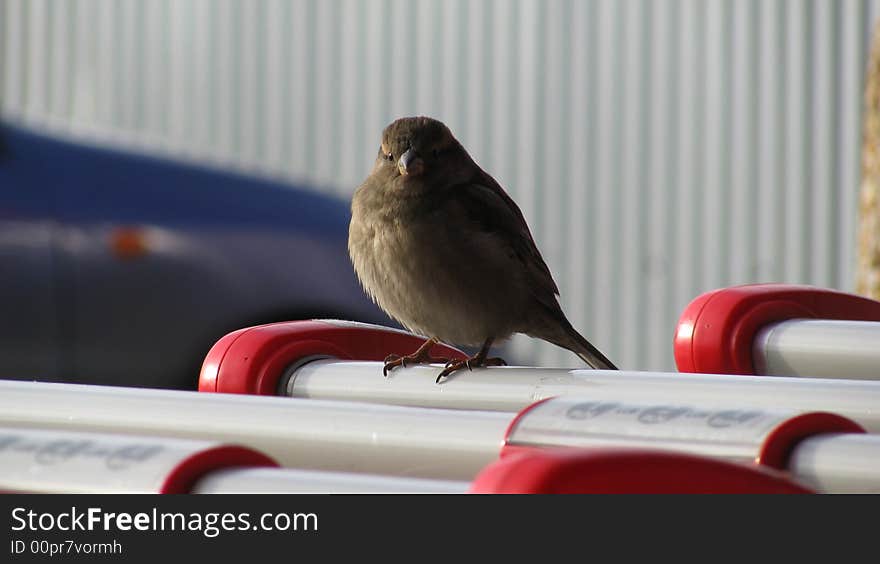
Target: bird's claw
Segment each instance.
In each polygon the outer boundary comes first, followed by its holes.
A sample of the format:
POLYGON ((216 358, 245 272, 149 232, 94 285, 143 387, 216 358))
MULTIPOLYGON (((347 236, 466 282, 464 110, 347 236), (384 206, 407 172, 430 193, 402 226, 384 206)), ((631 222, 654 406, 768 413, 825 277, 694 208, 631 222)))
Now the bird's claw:
POLYGON ((393 354, 389 354, 384 360, 383 372, 383 376, 387 377, 389 372, 394 368, 398 366, 406 367, 406 358, 399 355, 393 354))
POLYGON ((418 364, 429 364, 436 363, 448 365, 453 360, 443 357, 433 357, 425 352, 421 353, 418 351, 410 355, 404 355, 390 354, 384 359, 383 374, 386 378, 390 371, 399 366, 406 368, 409 364, 417 365, 418 364))
POLYGON ((470 359, 465 360, 450 360, 445 366, 445 367, 436 378, 435 383, 439 383, 443 379, 447 377, 454 372, 466 367, 470 370, 472 370, 470 363, 470 359))
POLYGON ((480 358, 476 356, 467 359, 459 360, 453 359, 448 362, 435 380, 435 383, 439 383, 443 379, 455 372, 466 367, 470 372, 475 368, 493 366, 506 366, 507 362, 498 357, 486 358, 480 358))

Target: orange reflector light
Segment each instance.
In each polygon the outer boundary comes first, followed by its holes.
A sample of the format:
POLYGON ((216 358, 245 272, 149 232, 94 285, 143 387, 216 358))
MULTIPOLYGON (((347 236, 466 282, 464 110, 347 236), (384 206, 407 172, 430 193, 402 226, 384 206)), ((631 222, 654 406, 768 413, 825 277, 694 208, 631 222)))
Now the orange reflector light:
POLYGON ((110 245, 114 253, 118 258, 127 259, 137 258, 146 255, 148 251, 147 237, 142 229, 134 227, 119 227, 112 232, 110 238, 110 245))

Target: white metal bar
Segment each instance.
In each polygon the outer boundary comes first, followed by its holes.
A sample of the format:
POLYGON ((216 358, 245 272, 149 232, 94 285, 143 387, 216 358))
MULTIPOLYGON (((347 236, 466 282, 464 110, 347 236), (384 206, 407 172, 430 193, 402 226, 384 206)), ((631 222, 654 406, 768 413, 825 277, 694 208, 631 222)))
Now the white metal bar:
MULTIPOLYGON (((122 435, 103 433, 2 427, 0 431, 0 491, 24 493, 166 493, 184 493, 187 489, 179 490, 184 484, 179 483, 169 491, 178 469, 188 466, 191 472, 212 472, 217 467, 242 466, 241 454, 228 454, 231 460, 223 460, 222 450, 229 452, 230 445, 214 442, 163 437, 122 435), (215 459, 207 467, 198 458, 214 450, 215 459)), ((244 453, 245 459, 256 457, 264 465, 272 462, 258 453, 249 454, 246 449, 231 447, 237 453, 244 453)))
POLYGON ((880 380, 880 322, 871 322, 807 319, 785 321, 765 327, 756 336, 753 348, 756 371, 761 374, 787 376, 805 376, 821 378, 839 378, 869 380, 880 380))
POLYGON ((287 389, 289 394, 298 397, 363 401, 429 407, 513 411, 519 410, 538 400, 559 395, 574 394, 587 396, 594 400, 670 402, 705 406, 738 404, 756 408, 810 411, 830 411, 854 420, 871 430, 880 432, 880 382, 783 377, 620 371, 545 369, 518 367, 496 367, 455 374, 441 384, 434 383, 441 366, 413 366, 396 370, 387 378, 382 375, 381 363, 322 360, 306 364, 297 370, 287 389))
POLYGON ((684 452, 746 463, 759 461, 770 466, 788 470, 795 479, 823 492, 880 492, 880 435, 853 432, 846 420, 840 420, 821 413, 803 413, 730 407, 716 409, 671 403, 662 404, 591 401, 579 396, 557 397, 528 408, 517 417, 507 436, 507 443, 513 447, 542 446, 548 445, 587 448, 646 448, 654 450, 684 452))
POLYGON ((246 445, 265 453, 283 465, 311 469, 404 475, 448 479, 471 479, 486 465, 498 457, 506 428, 512 419, 509 413, 470 412, 464 417, 461 412, 440 410, 257 396, 197 393, 181 391, 7 381, 0 381, 0 425, 11 426, 95 431, 223 441, 246 445))
MULTIPOLYGON (((626 447, 681 451, 718 457, 748 463, 756 460, 768 442, 774 442, 774 431, 795 417, 797 413, 752 409, 748 407, 696 408, 685 405, 664 403, 636 403, 612 401, 594 401, 587 396, 574 395, 557 397, 530 407, 519 415, 509 431, 506 444, 516 447, 526 446, 613 447, 626 447)), ((778 448, 788 448, 785 438, 778 448)), ((835 427, 834 432, 843 431, 835 427)))
MULTIPOLYGON (((449 480, 470 480, 499 455, 515 416, 510 413, 414 408, 385 405, 258 396, 9 381, 0 381, 0 426, 90 432, 109 432, 116 434, 219 441, 244 445, 262 452, 283 464, 301 469, 390 475, 449 480)), ((577 397, 553 400, 521 414, 516 430, 536 413, 538 436, 533 431, 525 444, 537 448, 559 446, 645 446, 743 460, 769 440, 776 425, 786 422, 775 405, 765 413, 741 417, 729 409, 738 399, 728 391, 743 384, 729 384, 726 390, 715 388, 715 403, 693 404, 694 396, 674 389, 676 399, 651 397, 648 413, 686 412, 692 416, 680 418, 665 429, 632 421, 627 425, 596 425, 595 418, 568 416, 568 408, 603 402, 602 386, 593 380, 583 402, 577 397), (703 420, 715 407, 715 416, 744 424, 741 429, 707 424, 703 420), (561 414, 544 409, 555 402, 563 407, 561 414), (609 432, 618 438, 609 442, 609 432)), ((823 435, 819 427, 820 447, 845 454, 845 458, 812 462, 808 450, 794 458, 799 466, 789 468, 824 481, 824 491, 836 491, 856 467, 855 483, 844 486, 865 491, 880 489, 880 473, 864 465, 880 450, 876 434, 854 443, 847 435, 823 435)), ((629 404, 625 393, 605 397, 614 405, 629 404)), ((633 419, 632 410, 623 410, 619 417, 633 419)), ((782 397, 783 393, 764 390, 760 394, 782 397)), ((867 400, 877 405, 876 396, 867 400)), ((645 405, 645 399, 631 403, 645 405)))
POLYGON ((880 444, 876 435, 858 434, 826 434, 805 439, 799 443, 791 456, 788 469, 802 483, 818 491, 840 493, 880 493, 880 484, 877 479, 878 471, 880 467, 880 444))

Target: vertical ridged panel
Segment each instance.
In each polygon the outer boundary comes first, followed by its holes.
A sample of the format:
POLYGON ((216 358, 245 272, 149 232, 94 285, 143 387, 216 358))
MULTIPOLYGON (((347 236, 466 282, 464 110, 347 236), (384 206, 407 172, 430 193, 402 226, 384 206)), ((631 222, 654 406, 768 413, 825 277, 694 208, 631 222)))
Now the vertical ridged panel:
MULTIPOLYGON (((860 144, 861 93, 869 36, 880 10, 880 1, 760 0, 488 0, 484 2, 415 0, 119 0, 3 0, 0 6, 0 107, 4 116, 75 137, 288 178, 347 199, 371 166, 381 129, 389 120, 404 114, 431 114, 447 122, 472 154, 519 202, 561 288, 561 301, 574 324, 624 368, 672 368, 671 337, 679 311, 698 293, 724 285, 763 281, 808 283, 850 290, 853 278, 860 144)), ((515 361, 553 365, 577 365, 569 353, 524 337, 513 343, 515 361)))

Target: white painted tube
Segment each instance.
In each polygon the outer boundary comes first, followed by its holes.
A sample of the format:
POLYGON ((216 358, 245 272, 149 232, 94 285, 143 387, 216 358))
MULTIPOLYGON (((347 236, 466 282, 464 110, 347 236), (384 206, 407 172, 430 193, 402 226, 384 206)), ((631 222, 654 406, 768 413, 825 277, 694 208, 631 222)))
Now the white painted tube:
POLYGON ((209 442, 162 437, 111 435, 102 433, 0 428, 0 492, 76 493, 384 493, 457 494, 468 493, 586 493, 608 491, 611 485, 619 491, 667 491, 670 486, 686 492, 694 482, 714 484, 707 491, 727 491, 731 481, 738 483, 737 491, 752 493, 791 493, 799 490, 799 485, 788 482, 784 474, 773 474, 769 469, 721 463, 705 457, 689 457, 659 450, 611 449, 592 450, 570 449, 564 454, 558 450, 530 449, 527 455, 508 457, 484 467, 473 483, 456 481, 281 468, 275 468, 275 462, 252 449, 209 442), (650 474, 628 474, 625 470, 635 464, 656 469, 650 474), (674 477, 656 468, 658 464, 674 465, 674 477))
POLYGON ((447 493, 458 494, 467 493, 470 483, 465 481, 437 480, 404 477, 282 468, 248 468, 246 469, 228 469, 212 472, 198 481, 192 489, 192 493, 207 494, 240 493, 294 493, 298 494, 317 493, 356 494, 442 494, 447 493))
POLYGON ((832 493, 880 493, 880 435, 862 433, 851 420, 833 414, 820 412, 802 413, 729 408, 719 409, 681 405, 658 405, 592 401, 576 396, 560 396, 533 405, 519 413, 510 426, 505 443, 506 452, 550 446, 563 446, 585 448, 642 448, 689 453, 746 463, 758 462, 763 465, 787 471, 799 482, 819 492, 832 493))
POLYGON ((487 410, 517 411, 539 400, 560 395, 579 395, 595 401, 617 401, 637 403, 669 403, 675 405, 698 405, 704 407, 737 405, 758 409, 805 411, 830 411, 854 420, 870 431, 880 432, 880 382, 809 378, 678 373, 495 367, 457 373, 439 384, 435 382, 440 365, 396 368, 387 378, 382 375, 382 363, 317 360, 297 368, 282 385, 287 394, 293 397, 360 401, 426 407, 487 410))
POLYGON ((880 322, 806 319, 797 319, 769 325, 760 330, 754 339, 753 352, 756 371, 761 374, 788 376, 880 380, 880 322))
POLYGON ((798 477, 798 481, 821 492, 846 493, 880 493, 880 481, 877 476, 880 472, 880 437, 872 434, 824 434, 804 439, 793 452, 788 467, 789 471, 798 477))
MULTIPOLYGON (((796 439, 859 429, 851 422, 830 421, 796 410, 786 414, 773 409, 746 417, 731 416, 736 404, 717 401, 707 407, 675 401, 648 404, 609 399, 623 407, 616 415, 639 418, 630 424, 621 419, 595 428, 596 417, 582 404, 606 401, 589 395, 560 397, 536 404, 520 413, 417 408, 334 401, 64 384, 0 381, 0 425, 5 427, 55 429, 193 439, 242 444, 266 454, 285 466, 316 470, 415 477, 443 480, 471 480, 488 464, 498 458, 503 449, 559 447, 629 446, 682 451, 737 460, 757 459, 770 439, 792 441, 792 435, 778 432, 792 420, 817 419, 820 424, 806 429, 796 439), (761 423, 756 427, 733 433, 731 422, 761 423), (644 425, 645 415, 651 420, 676 421, 661 428, 656 424, 644 425), (709 423, 721 419, 725 426, 709 423)), ((828 479, 823 473, 837 470, 825 464, 813 471, 828 479)), ((871 458, 875 447, 872 441, 863 457, 871 458)), ((750 412, 762 410, 741 404, 738 409, 750 412)), ((866 474, 864 478, 880 484, 880 479, 866 474)), ((880 439, 877 435, 869 435, 874 442, 880 439)))
POLYGON ((785 468, 786 456, 802 437, 831 432, 860 432, 859 428, 850 420, 831 414, 815 412, 804 414, 782 411, 765 411, 747 408, 729 408, 715 409, 683 405, 645 404, 593 401, 577 396, 561 396, 537 403, 518 414, 509 428, 505 448, 514 450, 549 446, 646 448, 687 452, 742 462, 757 462, 781 469, 785 468))
POLYGON ((471 479, 487 464, 497 458, 511 417, 510 413, 454 411, 271 397, 51 383, 0 381, 0 426, 47 428, 175 437, 238 443, 257 449, 286 466, 313 469, 413 476, 443 479, 471 479))
POLYGON ((228 467, 276 466, 275 462, 260 453, 248 448, 205 441, 149 436, 131 436, 89 432, 79 432, 0 427, 0 491, 23 493, 187 493, 200 476, 228 467))

